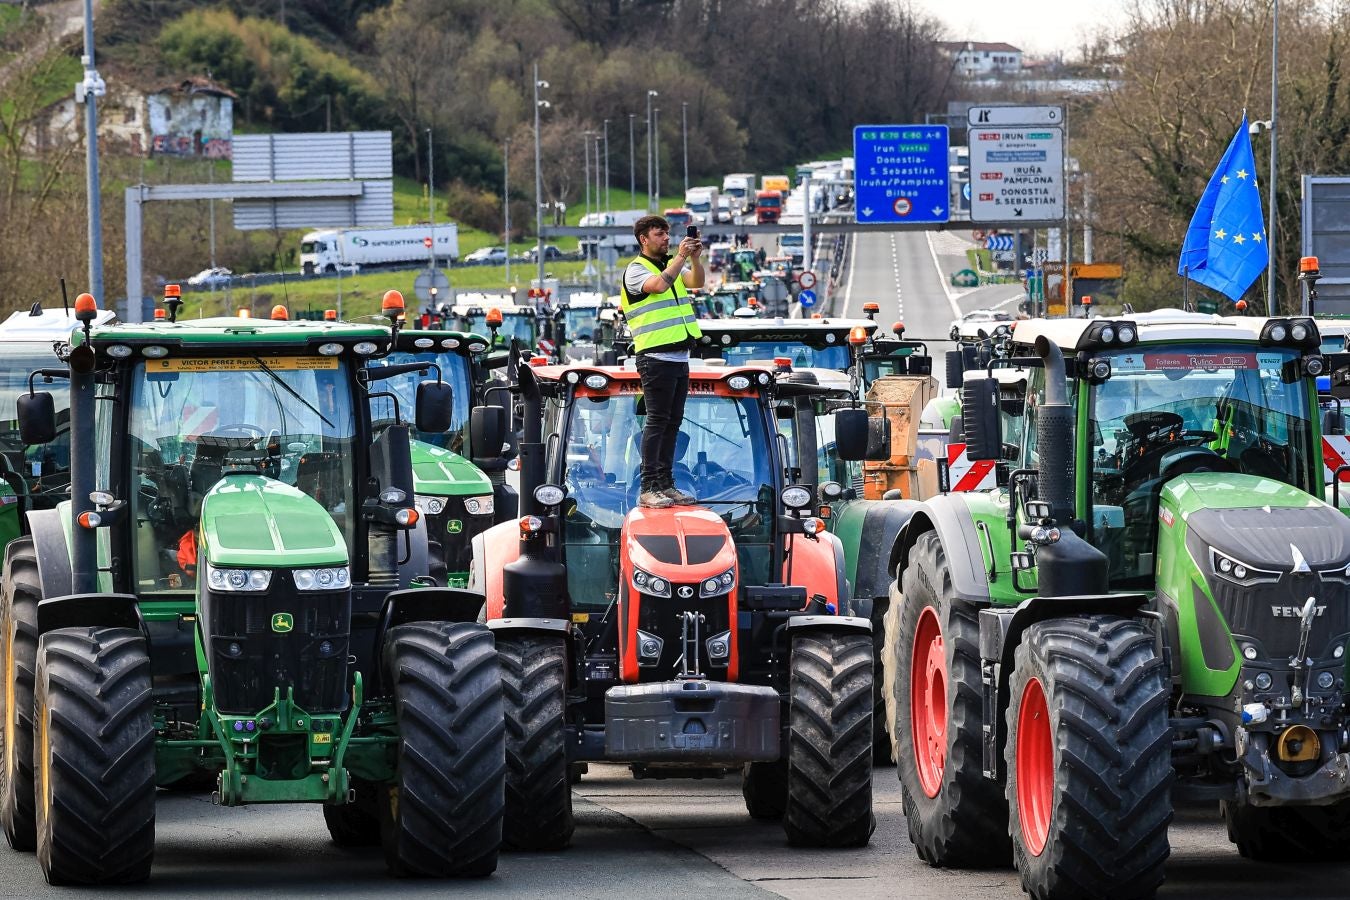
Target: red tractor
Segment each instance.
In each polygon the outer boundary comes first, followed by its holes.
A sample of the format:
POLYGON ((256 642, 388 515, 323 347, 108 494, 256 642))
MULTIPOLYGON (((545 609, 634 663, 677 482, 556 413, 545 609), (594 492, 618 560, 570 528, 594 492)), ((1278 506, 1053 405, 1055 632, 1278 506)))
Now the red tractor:
MULTIPOLYGON (((676 486, 698 497, 697 505, 658 510, 637 508, 643 404, 637 371, 618 367, 521 367, 515 387, 525 408, 525 432, 520 447, 522 516, 476 537, 471 586, 485 593, 487 623, 495 634, 507 692, 507 845, 525 849, 555 849, 568 844, 573 828, 569 782, 591 761, 627 762, 640 777, 698 777, 744 766, 744 795, 751 816, 782 819, 790 843, 807 846, 865 846, 874 827, 871 797, 872 643, 868 619, 851 615, 842 548, 813 512, 825 487, 802 482, 781 419, 820 416, 840 456, 858 459, 885 437, 860 407, 813 382, 812 372, 792 372, 785 362, 774 368, 693 365, 675 469, 676 486)), ((503 422, 487 408, 474 412, 475 439, 491 446, 503 422)))

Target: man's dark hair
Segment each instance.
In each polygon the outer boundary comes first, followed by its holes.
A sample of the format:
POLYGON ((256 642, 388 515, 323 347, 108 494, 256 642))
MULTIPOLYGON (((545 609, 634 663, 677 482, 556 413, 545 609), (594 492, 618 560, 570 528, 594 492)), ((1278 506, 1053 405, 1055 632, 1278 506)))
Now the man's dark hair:
POLYGON ((663 228, 669 231, 669 223, 663 216, 657 215, 648 215, 640 218, 636 221, 633 227, 635 237, 640 241, 647 232, 654 228, 663 228))

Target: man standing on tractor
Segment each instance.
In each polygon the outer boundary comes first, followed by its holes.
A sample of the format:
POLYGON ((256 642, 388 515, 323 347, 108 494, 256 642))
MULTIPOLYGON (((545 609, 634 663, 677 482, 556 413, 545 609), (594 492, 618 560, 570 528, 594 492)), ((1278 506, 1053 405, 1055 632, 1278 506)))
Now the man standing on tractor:
POLYGON ((624 278, 623 311, 631 332, 643 394, 646 419, 641 442, 641 480, 639 506, 657 508, 692 504, 696 498, 675 488, 673 469, 676 441, 683 418, 689 378, 689 350, 702 335, 687 290, 703 287, 702 242, 692 233, 681 240, 673 259, 669 254, 670 229, 667 220, 654 214, 640 218, 633 227, 641 252, 627 267, 624 278), (684 272, 687 261, 693 264, 684 272))

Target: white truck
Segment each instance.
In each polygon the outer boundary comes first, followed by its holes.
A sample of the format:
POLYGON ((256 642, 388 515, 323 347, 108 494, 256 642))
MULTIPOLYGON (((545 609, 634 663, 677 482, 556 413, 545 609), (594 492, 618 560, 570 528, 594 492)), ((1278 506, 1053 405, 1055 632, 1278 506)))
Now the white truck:
MULTIPOLYGON (((300 271, 306 275, 336 273, 340 267, 349 272, 354 267, 361 268, 429 263, 431 252, 425 243, 433 234, 433 226, 426 224, 404 226, 331 229, 308 232, 301 238, 300 271)), ((434 225, 435 258, 437 265, 444 265, 459 259, 458 227, 453 221, 434 225)))
MULTIPOLYGON (((621 256, 630 253, 636 253, 639 245, 631 230, 622 234, 580 238, 578 245, 578 252, 592 259, 598 259, 602 250, 612 249, 621 256)), ((591 214, 583 217, 580 223, 581 227, 599 226, 606 227, 625 227, 630 229, 639 219, 648 214, 646 210, 618 210, 591 214)))
POLYGON ((719 192, 717 186, 703 186, 690 188, 686 191, 684 204, 693 214, 695 224, 701 226, 713 224, 719 196, 719 192))
POLYGON ((755 203, 755 182, 756 176, 752 173, 735 173, 724 176, 721 192, 733 199, 731 203, 743 213, 751 211, 755 203))

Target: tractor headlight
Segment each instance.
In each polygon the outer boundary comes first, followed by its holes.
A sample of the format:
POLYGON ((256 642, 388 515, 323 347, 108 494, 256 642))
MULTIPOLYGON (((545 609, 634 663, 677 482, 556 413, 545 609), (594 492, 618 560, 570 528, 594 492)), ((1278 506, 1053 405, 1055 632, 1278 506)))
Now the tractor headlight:
POLYGON ((735 585, 735 569, 733 568, 717 576, 705 579, 700 585, 700 598, 706 598, 724 595, 733 589, 735 585))
POLYGON ((494 497, 490 494, 477 497, 470 497, 465 500, 465 509, 467 514, 472 515, 490 515, 495 512, 494 497))
POLYGON ((636 632, 638 661, 640 666, 648 666, 655 665, 659 662, 664 641, 658 636, 640 630, 636 632))
POLYGON ((1210 548, 1212 571, 1227 580, 1241 584, 1251 584, 1279 579, 1280 573, 1256 568, 1223 553, 1214 548, 1210 548))
POLYGON ((650 596, 667 598, 671 597, 671 587, 669 582, 661 577, 652 575, 640 569, 634 569, 633 584, 635 590, 650 596))
POLYGON ((419 512, 428 515, 438 515, 444 510, 446 503, 445 498, 419 495, 415 497, 415 506, 419 512))
POLYGON ((790 486, 783 489, 779 497, 786 508, 800 510, 810 506, 812 498, 811 492, 807 488, 800 486, 790 486))
POLYGON ((293 578, 298 591, 324 591, 344 589, 350 587, 350 577, 349 570, 346 566, 305 569, 298 569, 293 571, 293 578))
POLYGON ((705 646, 709 660, 712 665, 727 666, 730 658, 731 631, 727 630, 711 636, 706 639, 705 646))
POLYGON ((269 588, 272 574, 271 570, 257 569, 217 568, 207 563, 207 583, 212 590, 223 592, 262 592, 269 588))

